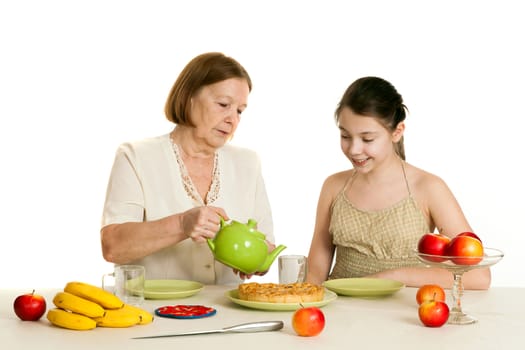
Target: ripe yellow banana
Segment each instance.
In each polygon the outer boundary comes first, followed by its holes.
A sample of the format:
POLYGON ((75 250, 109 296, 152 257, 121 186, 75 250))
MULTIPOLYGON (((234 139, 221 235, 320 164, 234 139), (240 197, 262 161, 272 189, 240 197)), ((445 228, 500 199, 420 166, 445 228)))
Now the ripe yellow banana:
POLYGON ((97 326, 103 327, 120 328, 128 327, 139 324, 141 320, 140 314, 135 310, 125 307, 118 309, 109 309, 105 310, 104 316, 100 317, 93 318, 96 322, 97 326))
POLYGON ((50 309, 47 313, 47 319, 53 324, 60 327, 75 330, 88 330, 96 328, 96 323, 93 319, 83 315, 71 312, 56 308, 53 309, 50 309))
POLYGON ((132 305, 126 304, 125 304, 123 308, 123 309, 127 309, 131 312, 137 313, 139 315, 140 319, 139 325, 143 325, 148 324, 152 322, 154 318, 153 314, 141 308, 132 305))
POLYGON ((119 309, 123 307, 124 303, 118 297, 107 291, 99 287, 89 284, 81 282, 77 282, 73 281, 66 284, 64 291, 89 300, 96 303, 100 305, 105 309, 119 309))
POLYGON ((54 305, 58 308, 71 311, 80 314, 90 317, 99 317, 103 316, 105 311, 103 307, 96 303, 67 292, 58 292, 55 296, 53 300, 54 305))

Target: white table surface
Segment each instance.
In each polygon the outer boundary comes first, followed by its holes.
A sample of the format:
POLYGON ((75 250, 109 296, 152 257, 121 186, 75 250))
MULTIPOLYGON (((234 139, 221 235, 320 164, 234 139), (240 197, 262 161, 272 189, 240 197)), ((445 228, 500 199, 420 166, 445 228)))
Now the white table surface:
MULTIPOLYGON (((205 286, 201 292, 189 298, 168 300, 146 300, 143 307, 152 312, 157 307, 164 305, 189 304, 199 304, 216 307, 217 315, 208 318, 184 320, 155 317, 152 324, 122 329, 100 328, 87 331, 73 331, 52 326, 44 316, 38 322, 20 321, 13 311, 13 302, 16 296, 28 292, 14 289, 0 290, 0 335, 2 349, 127 349, 251 349, 412 349, 438 350, 455 349, 525 349, 525 288, 492 288, 487 291, 465 291, 462 301, 464 311, 477 317, 479 322, 469 325, 445 325, 439 328, 424 327, 417 318, 416 288, 405 288, 393 295, 378 299, 369 299, 339 296, 336 300, 322 308, 326 319, 326 327, 320 335, 313 337, 300 337, 295 334, 291 325, 292 312, 254 310, 237 305, 224 296, 231 286, 205 286), (285 326, 281 331, 241 334, 212 334, 167 338, 135 340, 131 337, 197 330, 217 329, 241 323, 268 320, 282 320, 285 326)), ((37 291, 46 298, 48 308, 53 307, 52 298, 57 290, 37 291)), ((451 304, 450 291, 447 291, 447 303, 451 304)))

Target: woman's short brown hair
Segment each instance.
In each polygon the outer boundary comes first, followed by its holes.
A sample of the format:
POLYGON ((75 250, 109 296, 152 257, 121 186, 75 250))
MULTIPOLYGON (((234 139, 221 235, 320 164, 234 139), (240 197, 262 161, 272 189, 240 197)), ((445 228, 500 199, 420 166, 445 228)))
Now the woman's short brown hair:
POLYGON ((167 119, 175 124, 186 125, 193 125, 189 115, 191 98, 203 87, 232 78, 238 78, 247 80, 250 92, 252 88, 251 78, 242 65, 232 58, 218 52, 211 52, 199 55, 192 59, 185 67, 179 75, 172 88, 167 99, 165 107, 165 114, 167 119))

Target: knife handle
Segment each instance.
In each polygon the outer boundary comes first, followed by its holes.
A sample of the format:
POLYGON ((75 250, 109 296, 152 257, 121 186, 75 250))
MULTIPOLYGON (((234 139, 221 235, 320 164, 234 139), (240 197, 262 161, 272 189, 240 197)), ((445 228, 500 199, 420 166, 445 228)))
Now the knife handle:
POLYGON ((223 328, 223 332, 231 332, 244 333, 255 332, 274 331, 282 329, 284 325, 282 321, 264 321, 260 322, 255 322, 247 323, 236 325, 229 327, 223 328))

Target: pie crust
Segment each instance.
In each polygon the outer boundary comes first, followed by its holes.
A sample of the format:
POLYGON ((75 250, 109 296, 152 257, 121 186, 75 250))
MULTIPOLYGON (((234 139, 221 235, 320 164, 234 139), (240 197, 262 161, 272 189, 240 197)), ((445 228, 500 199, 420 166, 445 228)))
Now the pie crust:
POLYGON ((277 303, 291 303, 314 302, 323 300, 324 296, 324 287, 319 285, 303 282, 305 283, 276 284, 274 283, 261 283, 251 282, 238 285, 238 295, 241 300, 262 302, 277 303))

